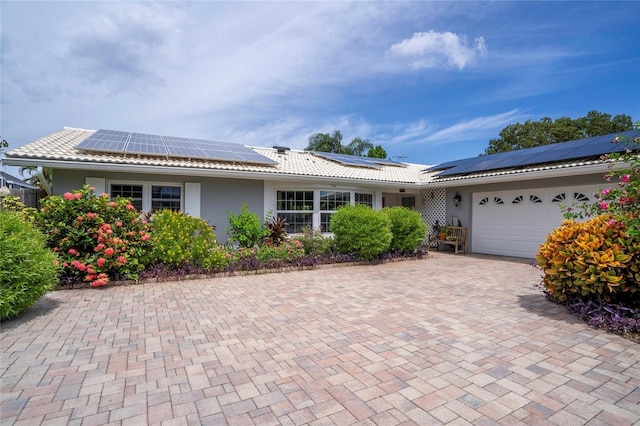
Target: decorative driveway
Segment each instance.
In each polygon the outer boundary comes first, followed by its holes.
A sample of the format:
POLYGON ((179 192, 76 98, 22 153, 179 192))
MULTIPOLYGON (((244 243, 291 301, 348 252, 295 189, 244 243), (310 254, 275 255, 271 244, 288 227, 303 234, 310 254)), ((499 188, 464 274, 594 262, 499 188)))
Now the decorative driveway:
POLYGON ((621 337, 590 329, 555 305, 546 301, 538 288, 541 272, 527 263, 481 257, 435 253, 427 259, 368 266, 358 266, 139 285, 52 292, 20 319, 1 324, 0 419, 1 425, 182 424, 369 424, 475 424, 626 425, 640 422, 640 345, 621 337))

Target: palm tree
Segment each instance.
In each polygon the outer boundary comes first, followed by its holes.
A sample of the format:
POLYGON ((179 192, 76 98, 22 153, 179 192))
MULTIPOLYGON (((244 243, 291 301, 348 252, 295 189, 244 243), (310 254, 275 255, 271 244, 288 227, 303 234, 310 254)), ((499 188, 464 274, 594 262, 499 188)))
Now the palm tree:
POLYGON ((24 177, 27 177, 26 182, 30 184, 46 190, 47 188, 51 188, 53 178, 52 175, 52 169, 44 167, 43 166, 41 174, 39 168, 35 166, 21 166, 19 169, 19 174, 24 177), (44 177, 44 182, 42 181, 44 177))
POLYGON ((373 148, 373 144, 367 140, 359 137, 355 137, 348 145, 343 148, 343 152, 350 155, 354 155, 361 156, 365 155, 365 153, 373 148))

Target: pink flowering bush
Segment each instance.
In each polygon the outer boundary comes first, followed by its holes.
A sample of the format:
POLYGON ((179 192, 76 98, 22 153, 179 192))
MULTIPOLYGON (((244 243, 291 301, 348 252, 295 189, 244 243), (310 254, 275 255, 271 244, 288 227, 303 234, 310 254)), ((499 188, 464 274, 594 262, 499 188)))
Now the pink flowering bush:
MULTIPOLYGON (((574 205, 565 209, 565 218, 570 219, 593 217, 607 213, 613 214, 617 220, 624 224, 627 233, 635 238, 640 239, 640 219, 634 213, 640 211, 640 138, 633 139, 617 137, 611 141, 615 144, 624 144, 625 151, 602 156, 602 160, 609 161, 609 171, 605 174, 604 178, 608 185, 596 193, 596 203, 574 205)), ((635 126, 640 130, 640 121, 635 126)))
POLYGON ((85 185, 81 190, 66 193, 62 196, 52 196, 43 200, 41 211, 36 214, 35 221, 41 231, 45 234, 48 246, 58 253, 62 265, 61 281, 70 284, 81 281, 89 282, 93 286, 103 286, 113 279, 138 279, 138 273, 146 267, 151 249, 150 234, 147 222, 134 207, 128 199, 120 198, 111 201, 106 193, 96 197, 93 188, 85 185))

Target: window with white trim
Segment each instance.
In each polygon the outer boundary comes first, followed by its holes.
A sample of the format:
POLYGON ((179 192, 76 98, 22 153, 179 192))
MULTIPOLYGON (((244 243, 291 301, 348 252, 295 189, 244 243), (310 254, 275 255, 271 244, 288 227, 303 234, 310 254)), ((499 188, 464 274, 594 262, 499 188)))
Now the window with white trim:
POLYGON ((182 185, 173 183, 158 183, 146 182, 142 183, 120 182, 108 182, 107 191, 112 199, 120 197, 132 199, 132 203, 136 209, 143 211, 152 211, 164 209, 169 209, 175 211, 182 211, 184 204, 184 194, 182 185))
POLYGON ((143 185, 133 184, 111 184, 109 193, 112 199, 115 198, 128 198, 132 200, 132 205, 138 210, 143 210, 143 185))
POLYGON ((287 233, 302 233, 305 227, 320 229, 323 232, 330 232, 330 218, 335 211, 342 206, 354 204, 362 204, 373 208, 374 202, 373 194, 350 191, 328 190, 313 190, 309 191, 301 190, 277 190, 276 195, 276 216, 283 218, 287 221, 287 233))
POLYGON ((340 207, 351 204, 351 192, 337 191, 320 191, 320 227, 322 232, 331 232, 330 227, 330 219, 333 213, 340 207))
POLYGON ((285 219, 287 223, 286 227, 287 233, 301 233, 305 227, 313 227, 313 221, 314 197, 314 191, 277 191, 276 215, 281 218, 285 219))

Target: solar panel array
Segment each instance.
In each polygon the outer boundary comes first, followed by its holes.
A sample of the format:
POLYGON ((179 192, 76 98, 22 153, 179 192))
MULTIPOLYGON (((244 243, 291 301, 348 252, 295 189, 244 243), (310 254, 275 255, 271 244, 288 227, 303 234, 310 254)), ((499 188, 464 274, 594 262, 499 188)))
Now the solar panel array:
POLYGON ((400 167, 406 167, 403 163, 397 162, 391 160, 342 154, 313 151, 313 154, 326 159, 337 162, 344 165, 369 168, 380 169, 385 165, 400 167))
POLYGON ((448 176, 522 167, 540 164, 557 162, 596 157, 615 152, 621 152, 628 148, 633 148, 633 143, 624 138, 632 139, 640 136, 640 131, 628 131, 613 135, 605 135, 578 140, 547 145, 496 154, 481 156, 443 163, 425 170, 426 171, 440 171, 437 176, 448 176), (618 143, 611 142, 616 135, 621 137, 618 143))
POLYGON ((242 145, 224 142, 218 142, 187 138, 163 136, 100 129, 76 146, 77 149, 96 152, 116 153, 126 155, 141 155, 213 160, 257 164, 277 164, 277 162, 242 145))

